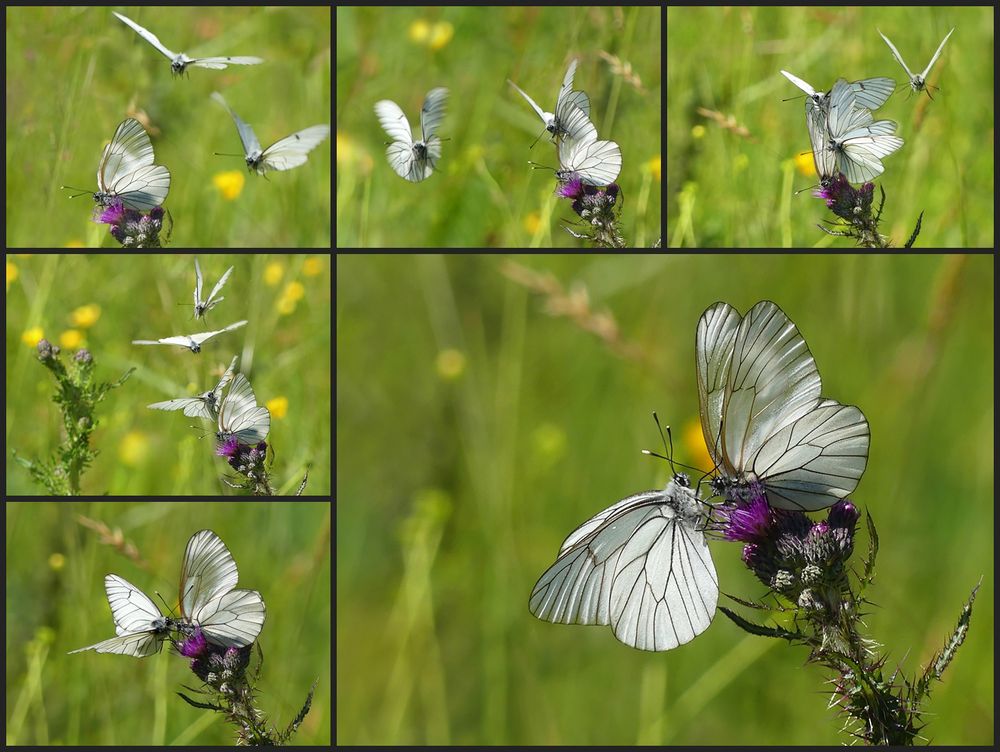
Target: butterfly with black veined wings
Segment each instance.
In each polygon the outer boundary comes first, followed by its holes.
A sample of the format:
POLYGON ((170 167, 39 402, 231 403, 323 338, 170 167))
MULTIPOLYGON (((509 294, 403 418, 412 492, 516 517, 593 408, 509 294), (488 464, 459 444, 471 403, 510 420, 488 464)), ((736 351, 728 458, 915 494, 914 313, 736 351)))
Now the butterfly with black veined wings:
POLYGON ((905 142, 895 135, 896 125, 893 121, 883 120, 875 122, 869 108, 858 106, 853 90, 845 80, 839 79, 829 93, 827 108, 825 114, 810 99, 806 100, 807 123, 817 172, 823 185, 827 185, 831 177, 840 172, 850 183, 862 183, 879 175, 885 170, 880 159, 899 149, 905 142))
POLYGON ((230 552, 221 539, 212 530, 202 530, 192 536, 187 545, 181 572, 179 597, 180 609, 185 625, 199 628, 210 642, 226 647, 243 647, 251 644, 258 636, 265 620, 266 610, 260 593, 254 590, 234 589, 238 581, 237 566, 230 552))
POLYGON ((219 330, 194 334, 169 337, 156 340, 133 340, 131 344, 148 345, 155 345, 159 344, 170 345, 176 345, 190 349, 194 353, 199 353, 201 349, 201 345, 208 340, 218 335, 241 327, 248 323, 246 319, 232 324, 219 330))
POLYGON ((218 416, 218 431, 215 438, 220 445, 233 438, 241 444, 250 446, 266 439, 270 425, 270 414, 267 408, 257 405, 256 397, 248 379, 242 374, 237 374, 219 409, 218 416))
MULTIPOLYGON (((918 92, 922 90, 926 90, 926 79, 928 74, 940 55, 946 42, 954 30, 954 26, 941 42, 935 53, 922 73, 918 74, 913 74, 903 60, 897 49, 893 44, 881 31, 877 29, 879 34, 889 47, 892 54, 897 61, 904 69, 910 79, 909 83, 913 91, 918 92)), ((927 95, 930 96, 929 90, 927 95)))
POLYGON ((449 93, 447 88, 439 87, 429 91, 425 97, 420 113, 421 139, 414 142, 409 122, 401 108, 392 100, 380 100, 374 104, 374 111, 383 129, 393 141, 387 145, 386 153, 390 166, 400 176, 412 182, 421 182, 432 174, 441 156, 441 139, 434 134, 445 116, 446 102, 449 93))
POLYGON ((329 125, 317 125, 306 128, 282 139, 262 150, 261 145, 252 128, 240 118, 229 106, 220 93, 214 91, 210 96, 229 112, 237 128, 245 154, 245 161, 249 169, 262 176, 269 170, 285 171, 303 164, 307 161, 307 154, 328 137, 330 130, 329 125))
POLYGON ((265 61, 261 58, 253 56, 190 58, 184 53, 175 53, 166 48, 154 34, 125 16, 113 11, 113 13, 117 18, 130 27, 144 39, 171 61, 171 74, 181 74, 188 66, 212 69, 224 69, 230 64, 249 65, 255 65, 265 61))
POLYGON ((622 155, 618 143, 606 140, 597 140, 597 130, 580 108, 573 108, 568 121, 569 127, 579 134, 578 139, 565 138, 558 144, 558 152, 561 169, 555 172, 557 179, 564 182, 572 179, 574 175, 587 184, 595 186, 605 186, 611 184, 619 175, 622 165, 622 155), (582 120, 586 120, 587 126, 576 127, 582 120))
POLYGON ((92 645, 68 652, 72 654, 94 649, 98 653, 110 653, 145 657, 160 652, 162 641, 168 637, 171 630, 177 629, 177 622, 164 616, 152 600, 136 587, 117 575, 109 574, 105 576, 105 587, 115 626, 117 636, 92 645))
POLYGON ((154 151, 148 135, 138 120, 129 118, 120 123, 110 143, 104 148, 97 172, 97 180, 99 191, 93 194, 94 202, 108 207, 118 199, 127 207, 140 211, 148 210, 162 204, 168 193, 170 185, 170 174, 166 167, 154 164, 154 151))
POLYGON ((558 94, 554 113, 546 112, 527 94, 509 79, 508 81, 528 102, 543 122, 547 131, 552 135, 553 140, 559 141, 565 138, 576 140, 581 137, 583 129, 589 124, 590 100, 586 93, 572 88, 577 62, 575 58, 569 65, 558 94), (583 121, 572 116, 575 107, 580 109, 584 116, 583 121))
POLYGON ((218 413, 218 408, 224 388, 232 380, 238 356, 234 356, 229 366, 214 389, 191 398, 179 398, 147 405, 148 409, 155 409, 167 411, 182 410, 187 417, 198 417, 210 420, 216 420, 218 413))
POLYGON ((708 308, 699 320, 696 335, 696 358, 701 420, 706 446, 725 486, 738 490, 759 481, 771 507, 789 510, 815 511, 832 505, 854 491, 866 467, 870 433, 866 419, 858 408, 821 397, 821 378, 805 340, 784 312, 772 301, 760 301, 744 316, 722 301, 708 308))
POLYGON ((623 499, 579 526, 565 539, 555 563, 538 579, 529 599, 530 612, 540 619, 556 623, 611 625, 616 639, 639 650, 665 651, 686 643, 709 627, 715 613, 719 592, 718 579, 703 530, 709 516, 685 476, 676 473, 665 489, 640 493, 623 499))
POLYGON ((216 294, 220 292, 232 272, 234 267, 230 266, 222 276, 213 288, 207 300, 203 301, 201 297, 202 293, 203 279, 199 264, 196 257, 194 260, 196 275, 196 284, 194 292, 194 313, 196 318, 203 318, 206 312, 210 310, 216 305, 224 300, 224 297, 215 298, 216 294))

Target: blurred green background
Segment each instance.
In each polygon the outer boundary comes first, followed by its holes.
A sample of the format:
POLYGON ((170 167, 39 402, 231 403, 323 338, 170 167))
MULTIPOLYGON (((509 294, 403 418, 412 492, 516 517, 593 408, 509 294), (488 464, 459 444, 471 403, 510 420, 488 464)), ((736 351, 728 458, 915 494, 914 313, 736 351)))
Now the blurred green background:
MULTIPOLYGON (((721 614, 697 640, 668 653, 643 653, 621 645, 607 627, 552 625, 528 613, 528 594, 571 530, 625 495, 666 484, 667 463, 639 454, 661 446, 650 412, 673 426, 677 460, 697 463, 702 455, 694 359, 697 318, 713 302, 724 299, 743 313, 761 298, 775 300, 798 326, 818 362, 825 396, 861 407, 871 425, 870 463, 852 500, 873 515, 882 541, 868 622, 870 636, 886 644, 887 670, 917 671, 949 635, 974 584, 984 576, 967 640, 933 694, 925 735, 939 744, 989 744, 993 737, 994 575, 993 259, 989 256, 537 256, 344 257, 338 258, 338 663, 338 742, 345 744, 842 744, 841 721, 828 708, 827 676, 798 648, 744 633, 721 614), (530 280, 523 267, 542 277, 537 295, 509 276, 530 280)), ((711 543, 723 591, 750 599, 766 591, 741 564, 739 546, 711 543)))
MULTIPOLYGON (((233 731, 218 714, 190 707, 174 693, 201 684, 169 646, 147 659, 89 652, 68 656, 67 652, 113 637, 115 633, 103 583, 104 574, 117 573, 149 595, 166 611, 156 592, 175 608, 179 575, 187 540, 200 529, 211 529, 225 542, 239 567, 239 587, 258 590, 266 602, 266 619, 259 641, 265 657, 258 685, 258 704, 273 725, 283 729, 301 709, 313 681, 318 681, 312 708, 290 744, 317 745, 330 743, 330 647, 330 511, 328 502, 280 502, 89 503, 13 502, 6 504, 6 745, 124 745, 128 746, 233 745, 233 731), (122 542, 135 546, 135 556, 108 542, 104 532, 81 524, 81 520, 120 533, 122 542)), ((208 701, 187 690, 191 699, 208 701)))
POLYGON ((668 8, 668 222, 668 243, 673 247, 851 247, 853 240, 826 236, 815 224, 834 217, 810 190, 795 197, 794 192, 815 185, 816 179, 804 110, 804 95, 778 72, 783 68, 824 92, 840 77, 851 81, 885 75, 897 81, 897 91, 874 116, 895 121, 905 146, 884 160, 885 172, 875 181, 887 195, 880 231, 901 247, 911 235, 921 210, 925 212, 916 247, 992 247, 994 243, 994 55, 993 8, 951 7, 860 7, 668 8), (887 34, 912 70, 922 71, 949 30, 956 29, 929 75, 934 102, 926 94, 910 95, 905 73, 875 29, 887 34), (698 107, 721 114, 748 131, 744 136, 697 112, 698 107))
POLYGON ((189 68, 184 77, 172 78, 169 60, 113 15, 111 7, 7 9, 7 140, 7 247, 119 247, 103 226, 90 221, 94 202, 88 194, 70 201, 60 184, 96 191, 96 172, 102 151, 124 118, 137 117, 150 135, 157 163, 171 170, 171 188, 164 205, 174 220, 171 242, 174 247, 330 247, 330 144, 322 143, 310 154, 307 163, 290 171, 269 173, 266 178, 248 172, 243 158, 216 156, 212 153, 243 154, 231 115, 208 97, 216 89, 255 132, 264 148, 297 130, 330 121, 330 9, 301 7, 241 8, 120 6, 113 8, 155 34, 168 49, 195 57, 254 55, 264 58, 264 64, 215 70, 189 68), (234 190, 225 194, 215 180, 234 190))
MULTIPOLYGON (((172 495, 236 493, 219 479, 231 469, 214 454, 214 437, 198 438, 216 429, 212 424, 174 412, 147 409, 150 403, 201 393, 215 386, 234 355, 239 355, 238 371, 248 376, 259 402, 273 413, 268 441, 275 451, 271 484, 282 494, 293 493, 311 463, 306 493, 325 495, 330 492, 330 256, 204 254, 199 255, 206 297, 229 265, 235 267, 221 294, 226 300, 207 313, 207 321, 193 319, 194 264, 192 255, 84 254, 7 256, 6 333, 6 446, 31 460, 47 456, 64 438, 61 410, 52 401, 57 382, 37 360, 36 342, 41 336, 60 346, 64 365, 81 346, 90 349, 95 361, 95 381, 113 382, 132 366, 138 368, 123 386, 111 391, 95 411, 100 424, 91 437, 91 445, 102 452, 82 477, 84 494, 172 495), (246 326, 213 338, 197 354, 173 345, 137 346, 130 341, 217 330, 245 318, 246 326)), ((46 493, 8 453, 6 460, 6 493, 14 496, 46 493)))
POLYGON ((346 8, 337 8, 338 59, 337 114, 337 246, 347 247, 580 247, 560 226, 560 219, 579 220, 566 201, 556 200, 553 172, 531 169, 528 160, 556 168, 557 152, 546 136, 529 148, 544 127, 528 103, 506 81, 510 78, 547 111, 551 111, 570 60, 579 58, 573 87, 587 92, 592 102, 591 117, 601 137, 620 143, 624 164, 618 181, 624 193, 623 234, 630 246, 651 246, 661 234, 661 9, 622 7, 482 7, 346 8), (419 134, 419 111, 427 92, 438 85, 450 88, 448 111, 438 134, 446 140, 437 173, 415 185, 394 174, 385 157, 387 137, 372 110, 380 98, 397 102, 419 134), (630 65, 629 77, 614 71, 630 65), (602 51, 618 59, 616 64, 601 56, 602 51))

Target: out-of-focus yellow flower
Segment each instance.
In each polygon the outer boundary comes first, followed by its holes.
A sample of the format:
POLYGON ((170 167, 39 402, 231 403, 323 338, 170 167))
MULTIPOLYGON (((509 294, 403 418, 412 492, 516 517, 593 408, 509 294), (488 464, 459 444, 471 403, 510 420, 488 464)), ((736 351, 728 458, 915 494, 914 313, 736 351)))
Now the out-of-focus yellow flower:
POLYGON ((289 401, 286 397, 280 396, 267 401, 265 405, 271 414, 272 417, 276 419, 283 419, 287 414, 289 401))
POLYGON ((448 348, 439 353, 436 359, 436 369, 439 376, 446 381, 453 381, 457 379, 464 373, 467 361, 465 356, 460 350, 448 348))
POLYGON ((282 296, 275 304, 275 307, 278 313, 282 315, 289 315, 294 312, 296 305, 296 301, 290 299, 282 296))
POLYGON ((73 329, 62 332, 59 336, 59 344, 62 348, 67 349, 76 348, 80 346, 83 341, 83 334, 79 330, 73 329))
POLYGON ((293 281, 288 283, 282 293, 282 296, 290 299, 294 301, 298 301, 304 297, 305 289, 301 282, 293 281))
POLYGON ((65 562, 65 556, 60 553, 53 553, 49 556, 48 561, 51 570, 58 571, 64 568, 65 562))
POLYGON ((523 223, 524 228, 529 234, 533 234, 538 231, 540 224, 540 216, 538 212, 531 212, 524 218, 523 223))
POLYGON ((8 290, 12 282, 16 281, 19 274, 17 266, 11 262, 6 262, 6 287, 8 290))
POLYGON ((233 200, 239 196, 245 184, 245 177, 243 172, 238 170, 215 173, 212 179, 214 185, 226 200, 233 200))
POLYGON ((451 23, 445 21, 435 23, 431 30, 429 44, 430 48, 434 50, 439 50, 448 44, 454 35, 454 29, 451 23))
POLYGON ((692 129, 692 137, 695 139, 700 139, 704 137, 706 130, 703 125, 695 125, 692 129))
POLYGON ((658 155, 648 160, 647 167, 657 181, 661 181, 661 156, 658 155))
POLYGON ((354 155, 355 150, 353 141, 345 134, 338 130, 337 134, 336 149, 336 157, 338 165, 342 163, 346 163, 350 162, 354 155))
POLYGON ((31 347, 36 347, 38 343, 44 336, 44 330, 40 327, 33 327, 23 332, 21 338, 24 343, 31 347))
POLYGON ((274 262, 269 263, 264 272, 264 280, 266 285, 273 287, 277 285, 283 277, 284 271, 284 264, 275 260, 274 262))
POLYGON ((816 176, 815 164, 811 152, 798 153, 794 158, 794 163, 800 173, 806 176, 816 176))
POLYGON ((322 273, 326 261, 320 257, 310 257, 304 262, 303 269, 304 276, 317 276, 322 273))
POLYGON ((425 20, 415 20, 410 25, 408 31, 408 35, 411 41, 421 44, 426 43, 430 35, 430 26, 425 20))
POLYGON ((530 437, 533 450, 533 456, 548 463, 560 459, 564 456, 567 442, 565 431, 558 425, 551 423, 543 423, 532 432, 530 437))
POLYGON ((122 463, 129 466, 134 467, 142 464, 149 455, 150 447, 150 442, 148 437, 144 432, 138 431, 131 431, 124 436, 118 449, 118 456, 122 463))
POLYGON ((746 170, 749 165, 749 157, 744 153, 738 153, 733 160, 733 169, 736 174, 746 170))
POLYGON ((101 315, 101 307, 97 304, 89 304, 79 307, 70 313, 70 320, 74 327, 88 328, 94 325, 101 315))
POLYGON ((700 419, 693 418, 684 423, 682 434, 683 445, 690 459, 689 464, 706 472, 712 469, 714 465, 706 446, 700 419))
POLYGON ((68 248, 82 248, 86 245, 80 240, 72 240, 65 243, 63 247, 68 248))

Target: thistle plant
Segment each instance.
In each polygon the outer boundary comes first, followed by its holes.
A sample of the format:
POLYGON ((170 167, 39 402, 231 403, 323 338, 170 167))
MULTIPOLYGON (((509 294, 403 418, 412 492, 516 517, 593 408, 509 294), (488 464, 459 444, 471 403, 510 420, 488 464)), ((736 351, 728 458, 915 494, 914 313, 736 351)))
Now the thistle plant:
POLYGON ((33 479, 53 495, 80 495, 82 474, 99 453, 89 445, 90 436, 98 422, 95 416, 96 405, 102 401, 109 391, 124 384, 135 369, 131 368, 116 381, 108 383, 94 382, 94 364, 92 354, 86 349, 77 350, 68 368, 60 359, 60 348, 43 339, 37 345, 38 361, 48 369, 56 380, 58 390, 52 400, 61 407, 66 438, 48 459, 34 461, 14 455, 18 462, 27 468, 33 479))
MULTIPOLYGON (((859 188, 855 189, 843 174, 838 174, 817 190, 813 195, 824 200, 828 208, 841 220, 834 225, 835 229, 829 229, 821 225, 817 225, 822 231, 835 236, 856 238, 859 247, 882 248, 890 247, 890 241, 878 232, 878 227, 885 201, 885 190, 880 185, 881 199, 877 210, 872 210, 874 186, 871 182, 866 182, 859 188)), ((904 246, 910 248, 920 233, 923 211, 919 216, 914 230, 904 246)))
POLYGON ((851 564, 860 512, 848 499, 833 504, 824 520, 814 521, 803 512, 780 510, 769 506, 760 483, 719 488, 727 502, 713 510, 713 526, 722 538, 743 543, 743 562, 758 579, 769 588, 774 604, 729 597, 742 606, 777 615, 783 626, 771 626, 751 621, 724 607, 718 608, 738 626, 751 634, 783 640, 809 648, 808 661, 826 669, 832 689, 830 704, 844 716, 844 732, 870 745, 913 745, 923 740, 920 733, 925 724, 922 707, 929 698, 934 680, 939 680, 968 633, 977 584, 962 610, 956 628, 918 676, 906 677, 899 668, 886 675, 887 654, 881 651, 882 645, 862 633, 863 617, 871 602, 863 595, 874 579, 878 539, 873 519, 866 514, 868 545, 860 570, 855 574, 851 564))
MULTIPOLYGON (((158 206, 145 214, 134 209, 126 208, 120 199, 115 199, 98 214, 96 221, 110 226, 109 233, 125 248, 158 248, 163 246, 160 238, 165 210, 158 206)), ((167 240, 171 232, 168 228, 167 240)))

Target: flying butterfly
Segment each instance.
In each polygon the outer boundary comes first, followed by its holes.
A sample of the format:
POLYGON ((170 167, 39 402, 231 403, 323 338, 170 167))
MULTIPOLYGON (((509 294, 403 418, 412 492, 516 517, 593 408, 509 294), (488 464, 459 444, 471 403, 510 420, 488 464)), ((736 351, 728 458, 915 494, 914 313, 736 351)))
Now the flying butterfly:
POLYGON ((110 143, 104 148, 97 172, 98 191, 92 194, 96 203, 106 207, 119 201, 128 208, 140 211, 149 210, 162 204, 168 193, 170 185, 170 174, 166 167, 154 164, 154 151, 148 135, 138 120, 128 118, 119 124, 110 143))
POLYGON ((714 616, 719 594, 718 579, 704 533, 708 515, 685 475, 675 474, 663 491, 650 490, 623 499, 579 526, 563 542, 556 561, 538 580, 529 599, 529 610, 538 618, 555 623, 611 625, 616 639, 639 650, 665 651, 686 643, 708 628, 714 616))
POLYGON ((866 467, 870 436, 867 420, 858 408, 821 397, 821 378, 805 340, 785 313, 773 301, 760 301, 744 316, 722 301, 708 308, 699 320, 696 336, 696 358, 701 420, 706 446, 718 471, 722 488, 738 491, 759 482, 771 507, 812 512, 830 506, 855 490, 866 467))
POLYGON ((306 128, 282 139, 263 149, 251 126, 246 123, 230 108, 221 94, 214 92, 210 96, 229 112, 237 128, 244 152, 244 157, 249 170, 253 170, 260 175, 264 175, 269 170, 285 171, 303 164, 307 161, 307 155, 328 137, 330 130, 329 125, 317 125, 306 128))
POLYGON ((148 405, 148 409, 155 409, 167 411, 182 410, 185 416, 203 418, 209 420, 216 420, 223 390, 233 378, 234 371, 238 356, 234 356, 229 366, 215 388, 194 397, 173 399, 148 405))
POLYGON ((212 69, 224 69, 233 64, 246 65, 253 65, 263 63, 264 59, 254 56, 191 58, 184 53, 175 53, 166 48, 154 34, 125 16, 113 11, 114 15, 138 34, 171 61, 171 74, 181 74, 188 66, 212 69))
POLYGON ((219 330, 194 334, 169 337, 156 340, 133 340, 131 344, 148 345, 155 345, 159 344, 170 345, 176 345, 190 349, 194 353, 199 353, 201 349, 201 345, 208 340, 220 334, 237 329, 247 324, 247 320, 243 320, 232 324, 219 330))
POLYGON ((194 259, 196 275, 196 284, 194 292, 194 313, 196 318, 203 318, 206 312, 210 310, 216 305, 224 300, 223 296, 216 299, 215 296, 219 293, 231 274, 234 267, 230 266, 225 272, 213 288, 207 300, 202 300, 202 296, 203 278, 197 258, 194 259))
POLYGON ((588 124, 593 127, 589 120, 590 100, 586 93, 573 89, 573 81, 578 60, 574 59, 570 62, 558 94, 554 113, 544 111, 533 99, 508 78, 508 82, 524 97, 544 123, 546 129, 552 136, 553 140, 559 141, 563 139, 577 140, 584 134, 580 131, 588 124), (582 121, 572 115, 575 108, 581 110, 584 116, 582 121))
POLYGON ((221 403, 218 414, 218 430, 216 434, 217 441, 220 445, 235 437, 240 444, 251 446, 263 441, 269 432, 270 422, 270 413, 266 407, 258 406, 255 395, 249 381, 243 373, 236 375, 228 392, 221 403))
POLYGON ((421 139, 414 142, 409 122, 400 107, 392 100, 380 100, 374 104, 374 111, 383 129, 393 141, 387 145, 386 153, 390 166, 400 176, 412 182, 420 182, 432 174, 441 156, 441 139, 435 135, 437 130, 445 115, 446 101, 449 93, 447 88, 440 87, 430 90, 426 96, 420 112, 421 139))
MULTIPOLYGON (((897 61, 904 69, 910 79, 909 83, 913 91, 918 92, 926 89, 926 79, 928 74, 940 55, 946 42, 955 29, 953 27, 942 41, 925 69, 919 74, 912 73, 893 44, 881 31, 877 29, 878 32, 890 49, 891 53, 897 61)), ((931 96, 928 90, 928 96, 931 96)))

